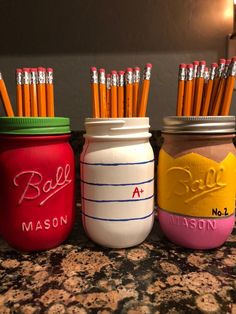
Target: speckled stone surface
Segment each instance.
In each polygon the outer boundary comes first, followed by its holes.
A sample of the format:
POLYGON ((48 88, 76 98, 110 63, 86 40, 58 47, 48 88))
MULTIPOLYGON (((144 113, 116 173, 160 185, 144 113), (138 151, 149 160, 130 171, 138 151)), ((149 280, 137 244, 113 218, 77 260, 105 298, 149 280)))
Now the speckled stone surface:
POLYGON ((0 313, 51 313, 98 313, 102 314, 115 313, 126 313, 130 314, 149 313, 236 313, 236 229, 224 245, 216 250, 202 251, 197 251, 181 248, 169 242, 162 234, 156 221, 153 230, 145 242, 134 248, 114 250, 100 247, 91 242, 84 234, 79 213, 77 221, 70 236, 65 243, 51 250, 27 254, 18 252, 9 247, 1 238, 0 241, 0 313))

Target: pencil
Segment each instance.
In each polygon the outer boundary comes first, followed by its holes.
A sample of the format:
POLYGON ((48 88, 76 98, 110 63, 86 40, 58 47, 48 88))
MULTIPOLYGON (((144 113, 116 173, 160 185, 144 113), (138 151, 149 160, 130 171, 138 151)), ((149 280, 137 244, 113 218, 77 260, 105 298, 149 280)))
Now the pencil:
POLYGON ((132 112, 133 117, 137 117, 138 113, 138 97, 139 91, 140 73, 140 69, 139 67, 135 67, 133 70, 133 114, 132 112))
POLYGON ((209 74, 209 78, 205 95, 203 104, 201 110, 201 115, 206 116, 209 114, 209 109, 211 97, 213 87, 213 83, 217 67, 218 66, 217 63, 212 63, 211 66, 209 74))
POLYGON ((132 117, 133 97, 133 73, 132 68, 128 68, 126 69, 125 78, 125 102, 126 108, 125 113, 126 117, 132 117))
POLYGON ((224 94, 222 105, 221 115, 227 115, 229 114, 232 97, 235 80, 236 72, 236 56, 231 59, 231 62, 229 66, 225 89, 224 94))
POLYGON ((100 107, 100 114, 101 118, 103 118, 107 117, 106 99, 106 83, 105 70, 103 69, 99 69, 99 89, 100 107))
POLYGON ((23 112, 24 116, 28 117, 31 115, 30 108, 30 90, 29 86, 30 82, 30 69, 28 68, 23 68, 22 74, 23 92, 23 112))
POLYGON ((203 102, 204 104, 207 89, 209 80, 209 71, 208 67, 205 67, 204 75, 204 79, 203 92, 202 97, 201 110, 202 112, 203 102))
POLYGON ((191 106, 191 114, 193 113, 194 103, 195 92, 196 86, 196 81, 198 70, 199 65, 199 61, 195 60, 197 61, 193 61, 193 73, 192 88, 191 106))
POLYGON ((41 117, 46 117, 47 113, 46 108, 46 88, 45 84, 46 82, 46 69, 42 67, 38 67, 38 82, 37 87, 38 105, 38 115, 41 117))
POLYGON ((123 71, 119 71, 118 74, 118 117, 124 117, 124 88, 125 72, 123 71))
POLYGON ((37 95, 37 68, 31 68, 30 71, 30 100, 31 116, 36 117, 38 116, 38 112, 37 95))
POLYGON ((176 115, 178 116, 182 116, 183 111, 183 107, 184 91, 185 82, 186 68, 186 64, 183 63, 179 65, 178 80, 177 100, 176 111, 176 115))
POLYGON ((183 112, 184 117, 185 116, 190 116, 191 114, 191 109, 192 93, 192 89, 193 71, 193 64, 187 64, 186 67, 186 76, 184 94, 183 112))
POLYGON ((152 64, 148 63, 149 64, 146 64, 144 71, 143 79, 141 96, 140 98, 139 111, 138 116, 141 117, 145 117, 146 113, 147 106, 149 93, 150 86, 151 72, 152 68, 152 64))
POLYGON ((13 117, 14 115, 14 113, 11 104, 10 100, 5 83, 3 79, 2 73, 0 71, 0 95, 4 108, 4 110, 7 116, 9 117, 13 117))
POLYGON ((214 101, 211 110, 211 115, 214 116, 220 115, 221 110, 222 106, 222 102, 224 95, 226 80, 228 73, 229 65, 231 61, 230 59, 226 60, 225 66, 220 78, 214 101))
POLYGON ((216 95, 218 88, 218 87, 222 73, 223 73, 226 61, 225 59, 220 59, 218 63, 218 65, 215 76, 213 83, 213 88, 211 97, 210 106, 210 114, 213 110, 213 107, 216 95))
POLYGON ((93 118, 99 118, 100 116, 99 99, 98 81, 98 75, 96 67, 91 67, 90 70, 91 86, 92 98, 93 110, 92 116, 93 114, 93 118))
POLYGON ((117 75, 117 71, 113 70, 112 72, 111 70, 111 117, 113 118, 117 118, 117 114, 118 110, 117 103, 118 98, 117 93, 118 79, 117 75))
POLYGON ((50 117, 54 117, 55 113, 54 112, 54 84, 53 69, 51 68, 47 68, 46 73, 46 104, 47 116, 50 117))
POLYGON ((20 68, 16 69, 16 98, 17 112, 17 116, 23 116, 23 112, 22 95, 22 69, 18 69, 20 68))
POLYGON ((201 111, 201 107, 203 91, 204 81, 204 75, 206 63, 203 59, 203 61, 200 61, 199 65, 198 70, 196 81, 195 93, 194 98, 194 102, 193 115, 195 116, 199 116, 201 111))
POLYGON ((111 76, 112 75, 108 74, 106 76, 106 109, 107 113, 106 116, 109 117, 111 116, 111 76))

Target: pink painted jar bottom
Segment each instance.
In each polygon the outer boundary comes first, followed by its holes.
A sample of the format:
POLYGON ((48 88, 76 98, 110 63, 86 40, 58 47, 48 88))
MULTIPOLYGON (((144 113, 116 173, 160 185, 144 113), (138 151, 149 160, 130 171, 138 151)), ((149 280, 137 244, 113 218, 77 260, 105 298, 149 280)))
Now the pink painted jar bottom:
POLYGON ((235 217, 236 216, 232 215, 226 218, 215 219, 199 218, 195 218, 173 214, 159 209, 158 212, 158 217, 161 228, 163 232, 170 241, 178 245, 183 246, 187 248, 198 249, 210 249, 218 247, 222 245, 227 239, 231 233, 233 229, 235 221, 235 217))

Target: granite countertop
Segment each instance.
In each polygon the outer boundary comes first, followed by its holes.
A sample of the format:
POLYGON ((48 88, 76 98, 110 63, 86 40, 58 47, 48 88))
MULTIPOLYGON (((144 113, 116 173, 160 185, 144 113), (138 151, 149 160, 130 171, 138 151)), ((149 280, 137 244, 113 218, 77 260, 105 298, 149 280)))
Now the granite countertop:
POLYGON ((128 249, 108 249, 100 247, 91 242, 84 234, 79 213, 71 235, 65 243, 54 249, 46 251, 27 254, 18 252, 9 247, 1 238, 0 241, 0 313, 22 313, 26 314, 35 313, 82 313, 98 313, 102 314, 115 313, 126 313, 130 314, 151 313, 236 313, 236 228, 224 246, 215 250, 197 251, 181 248, 169 242, 162 234, 156 221, 153 229, 146 241, 136 247, 128 249))

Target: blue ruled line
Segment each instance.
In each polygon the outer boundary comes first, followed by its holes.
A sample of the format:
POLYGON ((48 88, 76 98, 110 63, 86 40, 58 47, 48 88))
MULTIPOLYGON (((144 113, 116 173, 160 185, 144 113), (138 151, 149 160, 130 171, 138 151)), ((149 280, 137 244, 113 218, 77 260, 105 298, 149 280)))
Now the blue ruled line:
POLYGON ((134 220, 143 220, 148 218, 155 213, 154 212, 153 210, 151 213, 147 215, 142 217, 128 218, 119 219, 105 218, 91 216, 87 214, 86 214, 83 212, 81 212, 81 214, 89 218, 96 220, 108 221, 115 222, 131 221, 134 220))
POLYGON ((81 179, 80 181, 85 184, 89 185, 100 186, 128 186, 137 185, 141 185, 152 182, 153 180, 154 182, 154 178, 151 179, 146 181, 134 183, 126 183, 120 184, 116 183, 118 184, 113 183, 115 184, 105 183, 99 183, 87 182, 81 179))
POLYGON ((79 162, 82 164, 94 166, 119 166, 134 165, 138 165, 145 164, 149 163, 154 162, 155 159, 153 159, 151 160, 139 162, 129 163, 89 163, 82 161, 79 162))
POLYGON ((138 199, 134 199, 118 200, 98 200, 88 199, 82 196, 81 197, 82 199, 87 201, 101 203, 116 202, 133 202, 142 201, 150 199, 154 197, 154 194, 146 198, 138 199))

